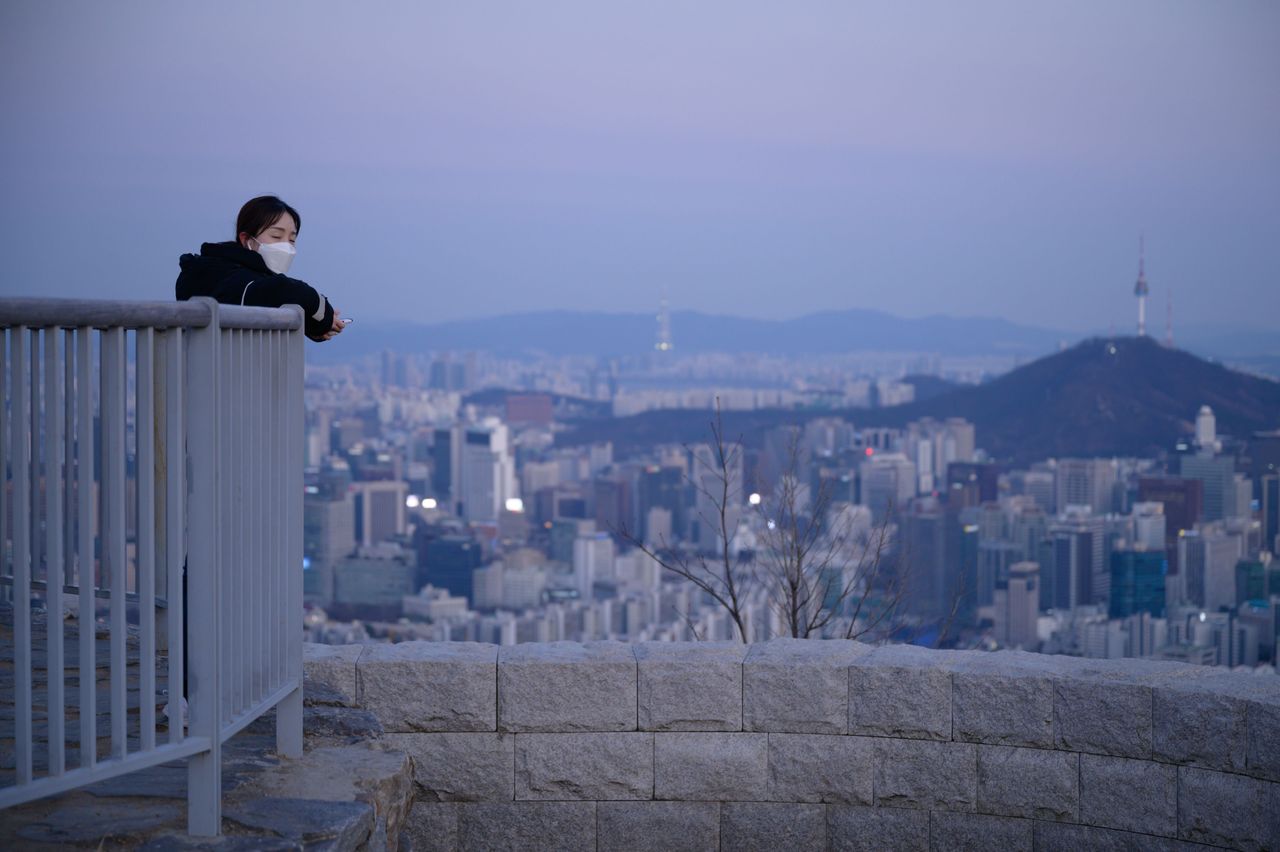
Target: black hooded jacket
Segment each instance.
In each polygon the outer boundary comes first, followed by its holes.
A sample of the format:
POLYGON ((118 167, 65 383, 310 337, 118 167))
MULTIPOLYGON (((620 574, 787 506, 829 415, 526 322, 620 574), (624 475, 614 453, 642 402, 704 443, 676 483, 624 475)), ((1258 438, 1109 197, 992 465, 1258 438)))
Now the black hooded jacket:
POLYGON ((180 272, 175 285, 176 299, 181 300, 204 296, 225 304, 272 307, 294 304, 301 306, 305 315, 305 333, 311 340, 320 340, 332 328, 334 312, 327 299, 306 283, 269 270, 260 254, 234 241, 215 243, 204 243, 199 254, 183 254, 180 258, 180 272))

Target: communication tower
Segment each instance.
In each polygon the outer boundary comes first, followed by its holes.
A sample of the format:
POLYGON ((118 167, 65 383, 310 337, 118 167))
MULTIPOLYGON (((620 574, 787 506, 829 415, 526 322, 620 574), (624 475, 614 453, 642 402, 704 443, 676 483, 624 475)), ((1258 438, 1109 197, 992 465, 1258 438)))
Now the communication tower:
POLYGON ((1145 324, 1146 301, 1149 293, 1149 286, 1145 277, 1144 266, 1144 238, 1140 236, 1140 251, 1138 279, 1135 284, 1134 291, 1135 295, 1138 299, 1138 336, 1142 337, 1146 335, 1145 324))

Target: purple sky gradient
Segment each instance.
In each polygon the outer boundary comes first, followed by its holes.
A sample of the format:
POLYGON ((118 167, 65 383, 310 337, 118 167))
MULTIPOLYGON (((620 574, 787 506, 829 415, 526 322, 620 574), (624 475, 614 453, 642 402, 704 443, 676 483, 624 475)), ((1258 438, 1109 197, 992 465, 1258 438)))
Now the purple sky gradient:
POLYGON ((235 211, 251 195, 275 191, 301 210, 304 221, 294 270, 354 316, 441 320, 543 308, 625 311, 652 310, 665 286, 674 307, 757 317, 788 317, 827 309, 876 308, 902 315, 987 315, 1071 330, 1131 327, 1138 233, 1146 231, 1151 324, 1163 332, 1166 294, 1173 292, 1175 323, 1264 325, 1280 315, 1280 7, 1271 2, 773 2, 304 3, 6 2, 0 5, 0 242, 7 261, 0 294, 170 299, 178 254, 231 235, 235 211))

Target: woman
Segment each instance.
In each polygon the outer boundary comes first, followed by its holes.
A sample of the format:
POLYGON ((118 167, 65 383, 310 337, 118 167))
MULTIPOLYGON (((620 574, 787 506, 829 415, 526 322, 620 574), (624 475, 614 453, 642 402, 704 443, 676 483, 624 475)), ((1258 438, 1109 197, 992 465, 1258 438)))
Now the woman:
POLYGON ((342 331, 345 323, 327 299, 307 284, 286 275, 296 251, 295 245, 301 219, 296 210, 275 196, 260 196, 249 201, 241 209, 236 222, 237 239, 233 241, 203 244, 199 255, 185 254, 180 257, 180 272, 175 287, 178 301, 201 296, 213 297, 219 303, 268 307, 296 304, 302 307, 305 315, 305 334, 314 341, 326 341, 342 331))

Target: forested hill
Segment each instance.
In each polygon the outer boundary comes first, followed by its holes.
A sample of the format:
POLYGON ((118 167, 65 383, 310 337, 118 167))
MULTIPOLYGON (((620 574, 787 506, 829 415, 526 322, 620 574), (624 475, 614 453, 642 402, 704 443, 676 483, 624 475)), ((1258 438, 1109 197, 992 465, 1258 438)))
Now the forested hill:
MULTIPOLYGON (((976 424, 979 445, 1000 460, 1023 463, 1048 457, 1131 455, 1152 457, 1193 432, 1194 417, 1202 404, 1213 407, 1220 432, 1244 437, 1257 430, 1280 428, 1280 383, 1241 373, 1144 337, 1095 338, 1025 365, 983 385, 961 387, 927 399, 883 409, 860 409, 821 413, 842 416, 859 426, 899 426, 922 417, 962 417, 976 424)), ((707 439, 709 411, 662 411, 583 423, 557 441, 567 445, 598 440, 612 440, 620 448, 707 439)), ((801 422, 818 415, 816 411, 768 410, 725 413, 725 431, 753 445, 765 429, 790 422, 801 422)))

